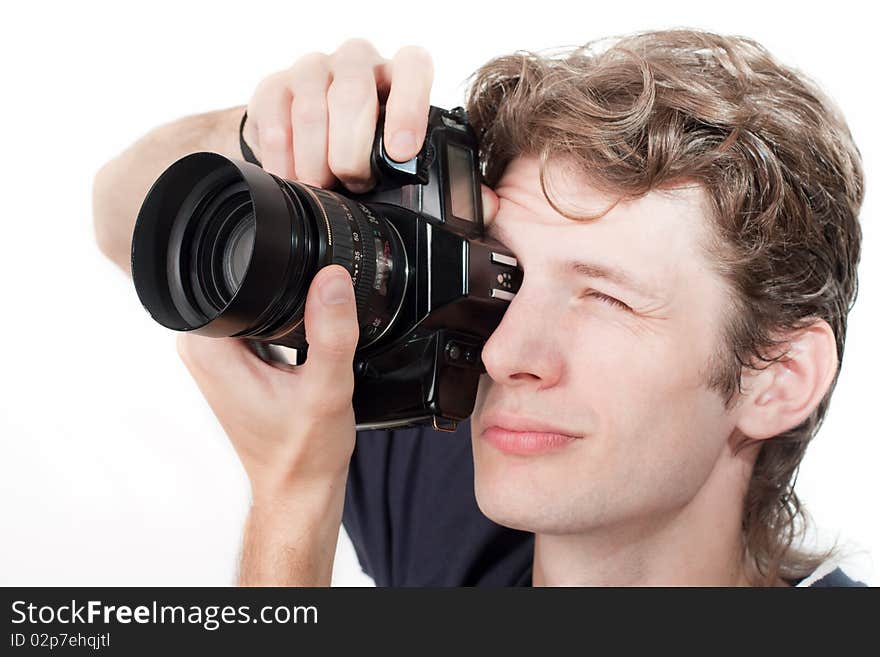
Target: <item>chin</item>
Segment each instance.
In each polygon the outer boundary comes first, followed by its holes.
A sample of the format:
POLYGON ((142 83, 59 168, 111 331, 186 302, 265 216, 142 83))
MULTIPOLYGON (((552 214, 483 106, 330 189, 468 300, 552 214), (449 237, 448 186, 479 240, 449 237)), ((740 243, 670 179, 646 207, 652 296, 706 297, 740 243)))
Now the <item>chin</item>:
POLYGON ((511 499, 509 493, 500 490, 475 473, 475 498, 480 511, 488 518, 497 524, 514 529, 529 531, 535 531, 530 521, 533 514, 523 512, 523 505, 521 500, 515 498, 511 499))
POLYGON ((594 523, 590 519, 582 517, 588 509, 596 510, 596 505, 584 505, 566 484, 566 476, 545 463, 529 462, 510 463, 491 458, 475 457, 475 495, 478 506, 483 514, 497 524, 514 529, 544 534, 564 534, 583 530, 594 523))

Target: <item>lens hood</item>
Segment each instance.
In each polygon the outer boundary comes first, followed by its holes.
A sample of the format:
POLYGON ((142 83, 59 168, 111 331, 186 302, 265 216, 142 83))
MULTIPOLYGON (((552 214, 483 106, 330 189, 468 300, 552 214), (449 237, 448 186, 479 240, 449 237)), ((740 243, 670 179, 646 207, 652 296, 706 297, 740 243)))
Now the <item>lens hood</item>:
POLYGON ((214 337, 245 335, 270 308, 274 307, 289 285, 286 281, 293 259, 303 256, 302 236, 312 233, 307 227, 294 227, 291 222, 300 221, 304 213, 295 211, 289 205, 299 201, 283 193, 276 179, 259 167, 243 161, 234 160, 215 153, 202 152, 189 155, 175 162, 161 175, 148 192, 137 219, 132 240, 131 273, 139 299, 155 321, 168 328, 214 337), (187 261, 187 235, 199 214, 206 212, 218 195, 232 187, 246 193, 254 219, 254 236, 249 261, 239 286, 220 304, 197 303, 192 291, 185 293, 191 272, 187 270, 198 265, 187 261))

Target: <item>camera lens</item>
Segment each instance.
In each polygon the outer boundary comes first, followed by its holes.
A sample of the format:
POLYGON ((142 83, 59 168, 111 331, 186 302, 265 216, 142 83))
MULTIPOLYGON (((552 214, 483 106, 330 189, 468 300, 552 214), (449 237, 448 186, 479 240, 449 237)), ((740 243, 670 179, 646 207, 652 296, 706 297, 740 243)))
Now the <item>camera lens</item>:
POLYGON ((303 323, 305 300, 310 282, 321 267, 336 263, 348 269, 354 283, 363 348, 377 341, 388 332, 403 303, 409 275, 406 252, 396 228, 378 209, 330 191, 278 178, 253 165, 210 153, 195 153, 174 163, 160 176, 146 196, 137 220, 132 243, 132 275, 140 300, 156 321, 169 328, 217 337, 247 337, 301 349, 306 344, 303 323))
POLYGON ((228 238, 223 250, 222 263, 224 280, 229 291, 232 295, 238 290, 250 260, 254 242, 255 226, 255 220, 252 211, 239 221, 228 238))

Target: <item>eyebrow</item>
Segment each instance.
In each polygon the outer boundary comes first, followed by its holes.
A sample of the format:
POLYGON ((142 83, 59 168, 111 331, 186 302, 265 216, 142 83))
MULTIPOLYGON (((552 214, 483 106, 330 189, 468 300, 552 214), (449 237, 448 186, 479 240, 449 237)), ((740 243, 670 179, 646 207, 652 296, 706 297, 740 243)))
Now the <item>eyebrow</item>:
MULTIPOLYGON (((641 295, 653 297, 654 293, 650 286, 646 285, 641 281, 637 280, 624 270, 607 265, 576 260, 571 260, 562 264, 560 271, 571 273, 593 279, 606 280, 621 287, 626 288, 641 295)), ((505 239, 508 234, 502 227, 492 224, 486 230, 486 235, 504 244, 509 242, 505 239)))
POLYGON ((594 279, 603 279, 619 286, 627 288, 637 293, 645 295, 649 294, 649 290, 640 282, 635 280, 626 272, 617 268, 599 264, 579 261, 569 261, 563 265, 563 270, 568 271, 586 277, 594 279))

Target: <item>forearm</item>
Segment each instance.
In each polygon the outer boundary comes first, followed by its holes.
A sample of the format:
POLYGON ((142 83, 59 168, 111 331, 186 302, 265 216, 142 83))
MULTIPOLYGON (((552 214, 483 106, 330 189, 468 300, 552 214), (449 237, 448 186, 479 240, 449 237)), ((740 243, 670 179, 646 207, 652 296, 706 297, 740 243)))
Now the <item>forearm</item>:
POLYGON ((329 586, 344 504, 345 480, 344 476, 317 486, 294 486, 292 490, 269 498, 255 498, 245 526, 239 580, 240 586, 329 586))
POLYGON ((97 242, 102 252, 129 275, 131 237, 138 212, 148 190, 164 169, 181 157, 197 151, 211 151, 241 160, 238 138, 238 127, 245 108, 241 106, 187 117, 159 127, 150 132, 100 169, 95 178, 93 186, 93 215, 97 242))

